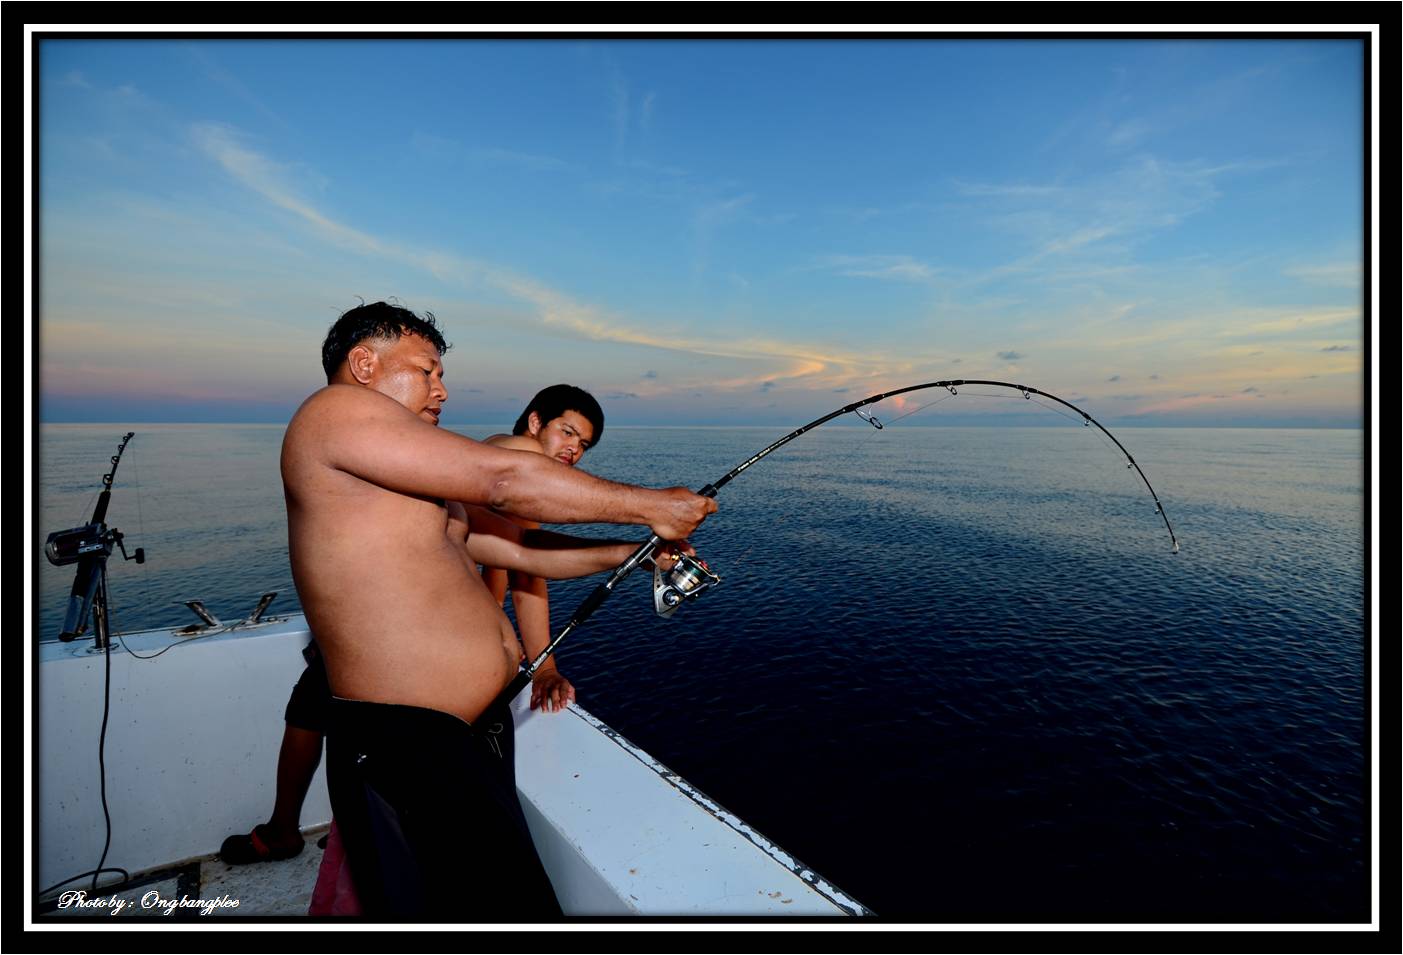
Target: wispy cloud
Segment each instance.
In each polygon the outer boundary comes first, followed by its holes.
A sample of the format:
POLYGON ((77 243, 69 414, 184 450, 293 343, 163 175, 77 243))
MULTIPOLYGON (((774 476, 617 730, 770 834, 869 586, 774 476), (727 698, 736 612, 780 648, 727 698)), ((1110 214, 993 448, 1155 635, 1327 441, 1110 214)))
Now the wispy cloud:
POLYGON ((494 147, 474 147, 466 150, 465 154, 471 159, 487 162, 501 163, 534 170, 566 170, 574 168, 572 164, 556 157, 494 147))
POLYGON ((821 260, 819 267, 833 271, 842 276, 858 277, 882 280, 921 283, 929 283, 935 280, 940 270, 909 255, 832 255, 821 260))
POLYGON ((1152 403, 1138 408, 1126 416, 1131 417, 1161 415, 1204 408, 1208 406, 1233 405, 1251 401, 1262 396, 1240 393, 1235 395, 1219 394, 1205 394, 1193 393, 1152 403))
POLYGON ((710 231, 735 220, 753 200, 755 196, 747 194, 708 202, 699 207, 696 211, 694 219, 698 229, 710 231))
POLYGON ((1107 137, 1108 145, 1114 148, 1123 148, 1136 145, 1149 135, 1151 128, 1148 122, 1138 119, 1131 119, 1116 124, 1107 137))
POLYGON ((964 196, 1020 199, 1029 198, 1065 198, 1072 195, 1072 190, 1060 185, 1042 185, 1023 183, 980 183, 955 180, 954 184, 957 194, 964 196))
POLYGON ((1357 308, 1326 307, 1308 308, 1238 308, 1206 309, 1181 315, 1145 320, 1117 334, 1104 336, 1099 343, 1103 349, 1113 352, 1133 351, 1185 341, 1194 341, 1205 347, 1214 340, 1225 343, 1214 350, 1215 354, 1246 354, 1248 349, 1259 350, 1267 342, 1298 340, 1303 333, 1316 334, 1319 330, 1339 325, 1353 325, 1362 333, 1361 317, 1357 308), (1249 340, 1247 344, 1235 345, 1227 343, 1241 339, 1249 340))
POLYGON ((604 52, 602 60, 607 79, 608 99, 607 113, 613 132, 616 162, 626 162, 630 151, 630 139, 634 129, 646 133, 652 123, 657 107, 658 97, 654 91, 647 91, 637 96, 623 69, 613 57, 604 52))
POLYGON ((368 235, 336 221, 323 214, 295 192, 288 182, 291 175, 290 167, 270 160, 242 144, 232 128, 219 124, 205 123, 195 125, 190 132, 195 145, 218 163, 235 179, 256 192, 276 206, 302 219, 328 239, 352 250, 370 254, 393 255, 394 249, 368 235))
POLYGON ((1250 323, 1239 329, 1226 329, 1219 334, 1225 337, 1241 334, 1262 335, 1293 332, 1331 326, 1349 322, 1359 322, 1361 317, 1357 308, 1317 308, 1313 309, 1291 310, 1282 316, 1250 323))
POLYGON ((708 270, 712 245, 715 235, 721 230, 739 219, 754 199, 753 195, 747 194, 703 202, 695 211, 693 217, 695 240, 695 252, 692 265, 694 274, 700 274, 708 270))
POLYGON ((1175 226, 1210 207, 1221 196, 1219 181, 1231 173, 1260 169, 1263 163, 1247 162, 1210 164, 1202 161, 1173 161, 1142 154, 1105 174, 1074 183, 1041 184, 956 181, 956 195, 985 202, 984 222, 1000 231, 1020 236, 1031 251, 990 274, 1002 274, 1026 269, 1046 258, 1066 256, 1115 241, 1133 243, 1175 226))
POLYGON ((1309 284, 1337 288, 1357 288, 1363 279, 1360 264, 1356 262, 1331 263, 1311 266, 1298 266, 1284 270, 1284 275, 1309 284))
POLYGON ((218 62, 209 51, 207 46, 196 43, 189 43, 182 47, 184 53, 197 63, 207 79, 224 89, 238 100, 249 106, 284 130, 291 129, 290 124, 276 111, 251 91, 245 83, 218 62))
MULTIPOLYGON (((192 130, 192 141, 232 177, 276 207, 295 216, 329 242, 364 255, 378 257, 424 270, 443 280, 467 286, 480 283, 532 306, 539 321, 549 328, 588 340, 641 346, 686 354, 764 362, 779 367, 748 380, 809 379, 818 385, 883 374, 894 366, 890 360, 879 356, 826 350, 806 344, 761 338, 719 340, 687 334, 684 330, 650 322, 646 329, 626 322, 595 306, 580 301, 532 277, 488 262, 470 259, 444 251, 417 249, 375 238, 324 213, 298 193, 288 181, 292 167, 272 161, 243 143, 230 127, 204 123, 192 130)), ((712 225, 722 223, 751 200, 747 195, 716 204, 703 218, 712 225)), ((740 387, 747 379, 738 378, 721 384, 740 387)))
POLYGON ((554 156, 497 146, 479 145, 468 145, 436 134, 415 131, 410 138, 411 146, 424 155, 441 160, 459 160, 471 163, 503 165, 533 171, 566 171, 580 169, 575 164, 554 156))

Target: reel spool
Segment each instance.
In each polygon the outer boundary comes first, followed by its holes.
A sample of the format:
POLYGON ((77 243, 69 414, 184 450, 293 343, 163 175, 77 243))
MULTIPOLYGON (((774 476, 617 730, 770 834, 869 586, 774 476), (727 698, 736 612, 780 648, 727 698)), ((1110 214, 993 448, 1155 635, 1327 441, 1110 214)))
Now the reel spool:
POLYGON ((676 562, 670 570, 664 572, 655 559, 653 562, 653 589, 655 610, 658 615, 665 618, 669 617, 687 600, 696 598, 708 589, 720 583, 722 579, 710 569, 706 563, 691 555, 679 554, 676 562))

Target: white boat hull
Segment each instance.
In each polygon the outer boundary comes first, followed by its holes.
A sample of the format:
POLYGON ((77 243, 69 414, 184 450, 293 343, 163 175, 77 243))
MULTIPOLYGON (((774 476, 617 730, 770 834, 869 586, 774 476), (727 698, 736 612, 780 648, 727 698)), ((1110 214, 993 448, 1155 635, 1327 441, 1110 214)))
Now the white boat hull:
MULTIPOLYGON (((664 916, 862 915, 868 911, 577 705, 558 715, 528 710, 525 692, 516 702, 518 787, 533 836, 567 915, 664 916)), ((286 696, 304 666, 300 652, 310 639, 305 617, 295 615, 212 635, 184 639, 167 630, 125 635, 111 654, 111 702, 105 750, 107 800, 112 819, 112 842, 106 863, 136 874, 211 855, 228 834, 247 830, 270 813, 286 696)), ((42 645, 36 681, 39 750, 36 757, 36 847, 40 888, 96 867, 106 833, 99 792, 98 741, 103 709, 104 656, 87 641, 42 645)), ((305 802, 301 821, 307 828, 329 822, 330 808, 323 772, 319 771, 305 802)))

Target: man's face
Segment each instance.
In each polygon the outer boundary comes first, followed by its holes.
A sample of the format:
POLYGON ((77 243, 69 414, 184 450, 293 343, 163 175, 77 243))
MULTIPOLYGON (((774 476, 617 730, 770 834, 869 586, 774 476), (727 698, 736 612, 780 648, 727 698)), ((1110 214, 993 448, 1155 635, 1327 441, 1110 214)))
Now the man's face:
POLYGON ((593 438, 593 427, 587 418, 575 411, 567 410, 560 416, 543 423, 537 413, 532 412, 528 419, 528 433, 541 444, 543 453, 573 467, 591 445, 593 438))
POLYGON ((397 340, 368 343, 380 358, 368 386, 394 399, 424 420, 437 426, 443 403, 447 400, 447 392, 442 380, 443 368, 437 348, 425 338, 412 334, 402 334, 397 340))

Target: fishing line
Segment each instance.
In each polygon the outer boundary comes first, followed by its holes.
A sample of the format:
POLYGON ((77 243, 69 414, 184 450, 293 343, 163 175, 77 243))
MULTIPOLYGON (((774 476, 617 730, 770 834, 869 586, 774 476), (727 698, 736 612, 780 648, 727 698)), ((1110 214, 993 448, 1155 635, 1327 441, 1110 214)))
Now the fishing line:
MULTIPOLYGON (((1090 423, 1080 416, 1076 416, 1055 405, 1047 403, 1031 393, 1022 391, 1021 398, 1063 418, 1071 424, 1080 426, 1083 431, 1090 428, 1090 423)), ((1018 401, 1020 396, 1006 393, 995 393, 962 389, 958 392, 960 397, 967 397, 1011 401, 1018 401)), ((1099 428, 1090 429, 1103 447, 1119 460, 1121 456, 1099 428)), ((1110 530, 1107 524, 1099 523, 1101 540, 1104 545, 1110 530)), ((956 396, 950 392, 935 402, 930 403, 917 410, 922 410, 932 404, 956 396)), ((888 428, 902 419, 898 418, 888 423, 888 428)))
POLYGON ((890 427, 903 420, 926 409, 956 396, 954 394, 948 393, 911 411, 901 415, 885 423, 885 427, 890 427))
MULTIPOLYGON (((1084 428, 1090 428, 1090 423, 1082 418, 1073 415, 1054 405, 1049 404, 1028 393, 1024 393, 1024 399, 1029 401, 1067 420, 1084 428)), ((962 390, 959 395, 963 396, 1001 400, 1018 400, 1016 396, 1004 393, 973 392, 962 390)), ((1102 445, 1118 457, 1121 456, 1103 434, 1097 429, 1092 429, 1096 437, 1102 445)))
POLYGON ((92 509, 93 503, 101 492, 102 489, 99 483, 99 486, 86 501, 83 506, 81 513, 84 514, 90 513, 92 509))
MULTIPOLYGON (((136 497, 138 512, 139 533, 142 540, 146 539, 144 531, 144 516, 142 507, 141 494, 140 465, 139 467, 140 454, 133 454, 133 466, 135 473, 134 489, 136 497)), ((142 568, 142 594, 141 598, 145 606, 151 606, 152 602, 150 594, 150 570, 143 561, 142 568)))
MULTIPOLYGON (((141 504, 139 465, 139 457, 134 450, 129 456, 136 473, 136 479, 133 485, 137 500, 138 510, 139 532, 141 539, 145 539, 144 528, 144 517, 141 504)), ((150 572, 143 560, 141 577, 142 591, 139 602, 141 606, 152 606, 152 599, 150 593, 150 572)), ((112 630, 127 653, 138 659, 148 659, 153 658, 134 653, 130 648, 126 646, 121 634, 116 632, 115 625, 112 630)), ((109 591, 108 598, 110 604, 116 604, 109 591)), ((109 620, 115 620, 115 612, 109 612, 109 620)))
POLYGON ((82 515, 91 514, 94 502, 103 489, 102 482, 100 478, 95 489, 92 493, 90 497, 86 500, 80 513, 79 524, 83 521, 82 515))
MULTIPOLYGON (((894 425, 903 420, 955 396, 954 394, 947 393, 912 410, 884 422, 874 415, 857 410, 853 412, 873 427, 875 433, 870 434, 868 440, 875 440, 879 437, 875 432, 894 425)), ((740 555, 730 562, 731 572, 737 572, 747 564, 748 556, 760 541, 760 536, 752 536, 751 544, 740 555)), ((771 525, 772 531, 782 525, 799 510, 800 506, 796 504, 785 512, 771 525)))

